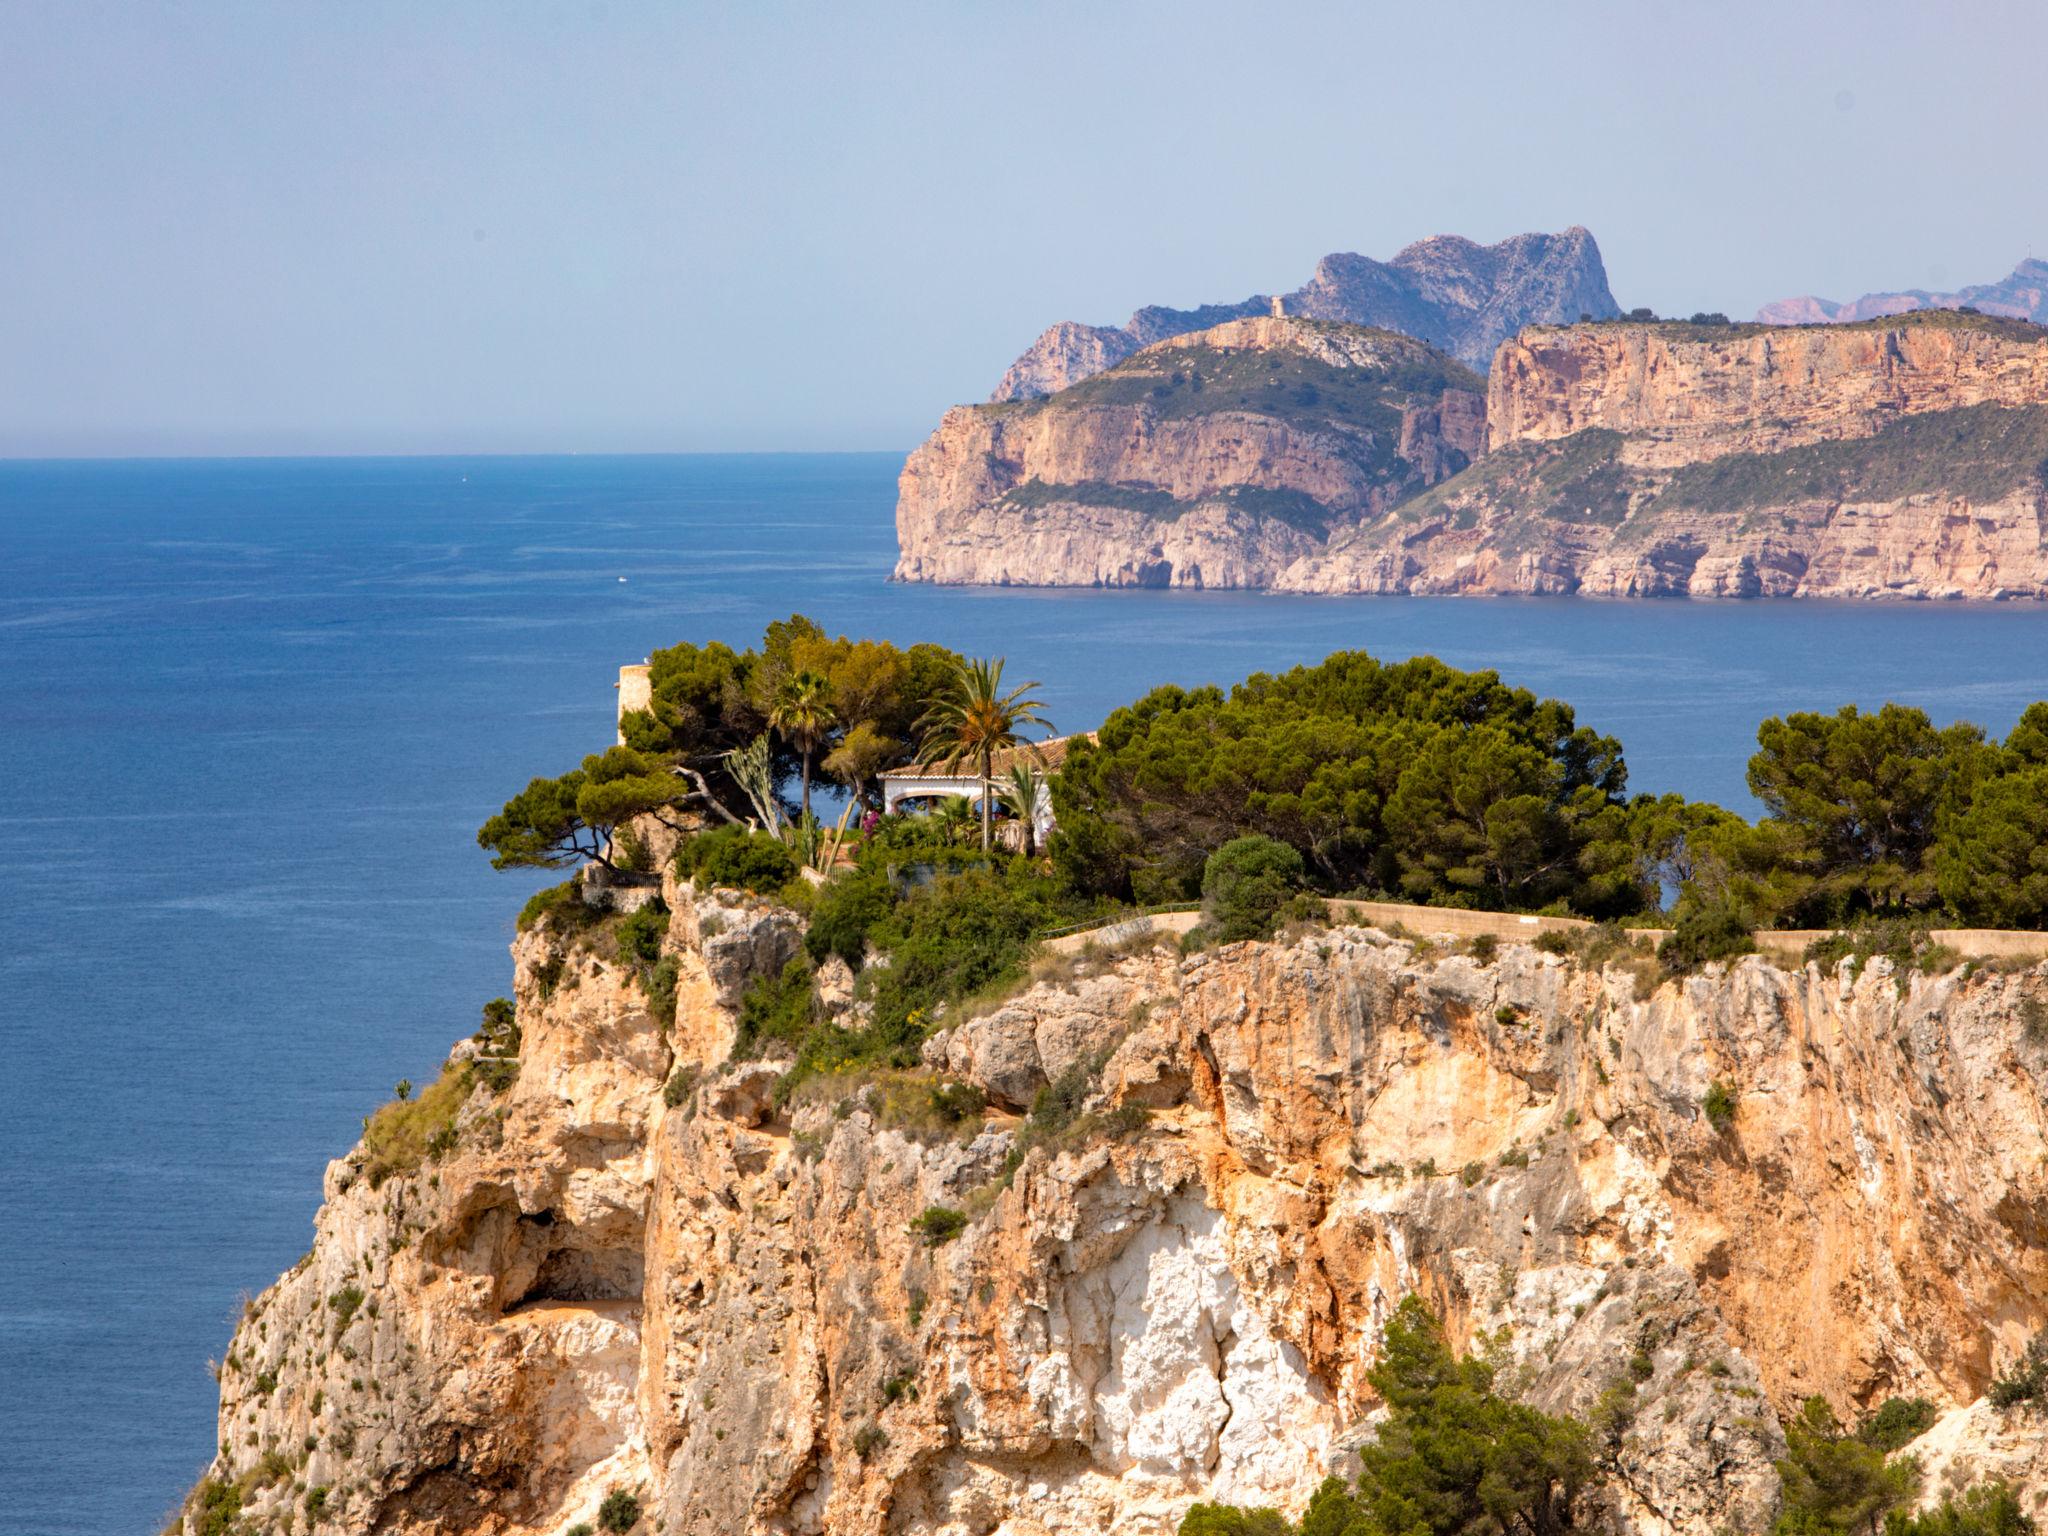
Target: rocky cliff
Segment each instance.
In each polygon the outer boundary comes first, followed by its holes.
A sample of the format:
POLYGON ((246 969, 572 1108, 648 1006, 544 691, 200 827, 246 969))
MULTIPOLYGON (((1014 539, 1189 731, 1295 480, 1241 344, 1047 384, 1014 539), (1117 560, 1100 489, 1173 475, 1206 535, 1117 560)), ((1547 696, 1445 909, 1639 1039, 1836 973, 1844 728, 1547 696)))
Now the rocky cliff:
MULTIPOLYGON (((1527 233, 1488 247, 1457 236, 1440 236, 1411 244, 1386 263, 1348 252, 1323 257, 1307 284, 1281 297, 1285 314, 1392 330, 1421 339, 1484 372, 1498 343, 1528 324, 1617 315, 1597 244, 1588 230, 1576 226, 1558 234, 1527 233)), ((1048 329, 1010 366, 990 398, 997 402, 1051 395, 1116 364, 1146 345, 1271 312, 1271 295, 1256 295, 1239 302, 1182 310, 1155 306, 1141 309, 1122 328, 1063 322, 1048 329)))
POLYGON ((1246 319, 1157 344, 1051 400, 956 408, 907 463, 900 482, 898 579, 962 583, 1257 586, 1272 570, 1319 548, 1328 525, 1377 515, 1464 467, 1484 447, 1480 381, 1443 354, 1404 336, 1357 327, 1271 317, 1246 319))
POLYGON ((2044 597, 2048 582, 2048 331, 2023 322, 1934 310, 1885 321, 1802 329, 1655 322, 1531 328, 1498 349, 1488 382, 1482 457, 1474 407, 1461 396, 1442 395, 1432 424, 1419 398, 1406 473, 1380 476, 1365 495, 1344 445, 1293 432, 1278 454, 1222 393, 1184 399, 1168 433, 1143 392, 1127 393, 1114 423, 1089 410, 1091 391, 1155 366, 1151 351, 1043 403, 956 410, 905 468, 899 505, 900 578, 970 583, 1245 586, 1314 593, 1533 592, 1623 596, 2044 597), (1031 471, 1005 431, 1045 441, 1117 443, 1090 462, 1088 494, 1051 497, 1017 491, 1031 471), (1315 499, 1282 518, 1264 492, 1315 499), (1226 503, 1208 494, 1226 461, 1233 492, 1226 503), (998 412, 1027 411, 1006 429, 998 412))
POLYGON ((2030 1510, 2045 1497, 2042 1423, 1981 1401, 1988 1380, 2048 1318, 2048 973, 1779 970, 1756 959, 1655 986, 1629 954, 1488 953, 1346 927, 1188 956, 1138 939, 935 1034, 922 1072, 812 1082, 779 1099, 776 1063, 728 1062, 738 990, 792 952, 794 913, 669 882, 672 999, 617 956, 607 924, 544 925, 515 944, 518 1072, 509 1082, 467 1043, 420 1104, 441 1120, 410 1162, 375 1136, 331 1168, 312 1252, 248 1307, 221 1370, 220 1452, 183 1523, 196 1536, 208 1510, 238 1509, 241 1529, 554 1536, 622 1490, 660 1533, 922 1532, 982 1536, 1168 1532, 1197 1498, 1299 1506, 1374 1423, 1366 1371, 1388 1312, 1411 1289, 1439 1308, 1456 1338, 1503 1351, 1510 1390, 1555 1410, 1601 1415, 1614 1473, 1587 1514, 1624 1533, 1760 1531, 1776 1509, 1779 1416, 1810 1392, 1849 1412, 1903 1392, 1941 1405, 1929 1462, 1961 1479, 1994 1467, 2020 1479, 2030 1510), (945 1082, 976 1085, 987 1101, 937 1095, 945 1082))
POLYGON ((1970 285, 1953 292, 1934 292, 1919 289, 1871 293, 1843 303, 1807 295, 1769 303, 1759 310, 1755 319, 1766 324, 1791 325, 1853 322, 1890 316, 1922 309, 1955 309, 1969 307, 1988 314, 2048 322, 2048 262, 2030 258, 2020 263, 2008 276, 1993 283, 1970 285))

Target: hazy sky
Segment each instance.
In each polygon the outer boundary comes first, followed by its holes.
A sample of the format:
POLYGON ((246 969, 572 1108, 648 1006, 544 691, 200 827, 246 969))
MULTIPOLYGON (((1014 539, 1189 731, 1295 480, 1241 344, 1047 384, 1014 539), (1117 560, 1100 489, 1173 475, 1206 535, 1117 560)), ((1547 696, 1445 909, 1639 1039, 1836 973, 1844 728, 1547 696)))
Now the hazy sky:
POLYGON ((1011 357, 1053 319, 1119 323, 1142 302, 1185 304, 1296 286, 1331 249, 1385 256, 1421 235, 1591 227, 1621 304, 1745 313, 1777 296, 1987 281, 2048 246, 2042 139, 2048 6, 1955 3, 1301 4, 664 5, 441 0, 209 3, 0 0, 0 454, 908 448, 952 401, 982 398, 1011 357))

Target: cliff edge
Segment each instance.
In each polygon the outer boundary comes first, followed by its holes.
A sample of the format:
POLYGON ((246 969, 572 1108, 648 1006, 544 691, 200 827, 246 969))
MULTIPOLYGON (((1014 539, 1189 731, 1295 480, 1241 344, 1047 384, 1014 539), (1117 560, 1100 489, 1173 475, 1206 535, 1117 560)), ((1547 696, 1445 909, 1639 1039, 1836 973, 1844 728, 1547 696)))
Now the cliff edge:
MULTIPOLYGON (((1587 1514, 1644 1535, 1762 1529, 1778 1507, 1779 1416, 1818 1393, 1848 1414, 1896 1393, 1931 1398, 1943 1415, 1925 1439, 1931 1486, 1998 1472, 2037 1510, 2048 1487, 2043 1426, 1982 1401, 1988 1381, 2048 1319, 2048 971, 1777 968, 1757 958, 1658 984, 1626 946, 1472 948, 1344 926, 1186 955, 1141 933, 936 1032, 920 1069, 777 1085, 786 1062, 731 1060, 743 988, 795 954, 802 921, 769 902, 668 880, 660 967, 632 958, 616 918, 549 916, 515 943, 515 1011, 331 1168, 312 1252, 248 1307, 221 1368, 220 1452, 181 1522, 188 1536, 215 1529, 554 1536, 620 1498, 662 1532, 1168 1533, 1197 1499, 1299 1508, 1374 1422, 1367 1370, 1393 1305, 1418 1291, 1463 1342, 1489 1341, 1524 1400, 1600 1420, 1614 1469, 1587 1514)), ((859 1008, 828 965, 820 1006, 859 1008)))

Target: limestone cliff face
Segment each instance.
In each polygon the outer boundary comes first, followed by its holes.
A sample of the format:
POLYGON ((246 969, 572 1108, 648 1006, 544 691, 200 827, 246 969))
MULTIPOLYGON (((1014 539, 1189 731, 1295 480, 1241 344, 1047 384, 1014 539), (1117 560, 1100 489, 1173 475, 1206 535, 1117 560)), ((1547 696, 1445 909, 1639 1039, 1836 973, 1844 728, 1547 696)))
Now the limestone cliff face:
MULTIPOLYGON (((1576 593, 1595 596, 2006 598, 2048 595, 2048 329, 1980 316, 1925 312, 1882 323, 1800 328, 1654 323, 1532 328, 1498 348, 1483 410, 1463 392, 1407 400, 1396 439, 1404 473, 1362 472, 1353 439, 1273 406, 1255 420, 1222 392, 1164 423, 1141 397, 1106 413, 1094 398, 1204 339, 1166 343, 1044 403, 954 411, 905 467, 899 504, 900 578, 970 584, 1235 586, 1320 594, 1576 593), (1029 494, 1031 477, 1090 482, 1058 494, 1029 494)), ((1258 335, 1256 320, 1208 333, 1258 335)))
MULTIPOLYGON (((1324 256, 1307 284, 1281 297, 1285 314, 1392 330, 1420 339, 1483 372, 1500 342, 1530 324, 1574 321, 1583 313, 1602 320, 1618 314, 1599 250, 1591 232, 1576 226, 1557 234, 1528 233, 1486 247, 1459 236, 1437 236, 1411 244, 1386 263, 1350 252, 1324 256)), ((1143 346, 1270 312, 1271 297, 1256 295, 1235 303, 1207 305, 1187 310, 1153 306, 1141 309, 1122 328, 1062 322, 1049 328, 1010 366, 989 399, 996 402, 1035 398, 1057 393, 1117 363, 1143 346)))
POLYGON ((926 1046, 927 1067, 986 1090, 987 1114, 953 1130, 904 1119, 890 1081, 817 1083, 778 1106, 772 1064, 729 1064, 731 984, 787 951, 795 919, 747 898, 671 886, 678 1013, 659 1019, 598 943, 540 933, 517 944, 521 1072, 502 1096, 479 1087, 440 1156, 371 1188, 361 1151, 333 1166, 313 1252, 249 1307, 223 1372, 218 1480, 245 1479, 255 1528, 295 1529, 308 1491, 326 1488, 323 1531, 554 1536, 616 1486, 637 1491, 661 1532, 1166 1533, 1199 1497, 1298 1507, 1372 1426, 1366 1375, 1386 1314, 1411 1289, 1435 1302, 1459 1340, 1501 1334, 1511 1389, 1554 1409, 1585 1413, 1618 1377, 1638 1383, 1601 1503, 1625 1533, 1762 1529, 1776 1505, 1777 1410, 1819 1391, 1845 1411, 1916 1392, 1952 1410, 1934 1434, 1943 1466, 2006 1469, 2037 1505, 2048 1489, 2041 1427, 1978 1402, 1989 1377, 2048 1317, 2048 1056, 2022 1023, 2048 1000, 2048 974, 1782 971, 1753 958, 1644 995, 1633 974, 1506 945, 1494 962, 1354 928, 1194 955, 1138 949, 943 1030, 926 1046), (1014 1161, 1019 1114, 1046 1081, 1079 1070, 1091 1085, 1084 1116, 1014 1161), (935 1204, 966 1213, 964 1231, 934 1245, 912 1222, 935 1204), (1734 1093, 1734 1123, 1717 1131, 1700 1108, 1710 1082, 1734 1093))
POLYGON ((1323 520, 1372 516, 1462 468, 1483 446, 1483 407, 1468 375, 1428 347, 1383 331, 1263 316, 1160 343, 1052 402, 954 409, 906 464, 899 483, 897 579, 979 584, 1238 587, 1268 585, 1271 572, 1320 547, 1323 520))
POLYGON ((1502 348, 1489 377, 1487 415, 1490 446, 1554 440, 1591 428, 1623 432, 1627 462, 1662 469, 1736 453, 1771 453, 1814 442, 1868 437, 1901 416, 1981 405, 2032 406, 2048 402, 2048 331, 2027 325, 1940 323, 1924 316, 1916 323, 1786 329, 1652 324, 1531 328, 1502 348))

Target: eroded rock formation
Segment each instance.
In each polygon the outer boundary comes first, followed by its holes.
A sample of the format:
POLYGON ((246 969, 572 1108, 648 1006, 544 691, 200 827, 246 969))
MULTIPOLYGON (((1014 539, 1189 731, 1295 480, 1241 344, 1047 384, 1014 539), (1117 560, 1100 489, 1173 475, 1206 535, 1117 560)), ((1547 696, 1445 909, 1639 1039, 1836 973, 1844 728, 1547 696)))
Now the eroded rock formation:
POLYGON ((1980 1402, 1988 1380, 2048 1318, 2048 1046, 2038 1039, 2048 973, 1779 970, 1755 958, 1656 988, 1627 956, 1601 967, 1511 944, 1492 959, 1354 928, 1185 956, 1169 946, 1097 960, 939 1032, 925 1048, 928 1071, 981 1086, 990 1107, 952 1127, 901 1111, 915 1079, 816 1081, 779 1104, 774 1063, 728 1063, 735 982, 785 955, 794 917, 749 898, 668 884, 677 1015, 658 1018, 602 938, 534 932, 515 944, 520 1072, 501 1094, 477 1086, 428 1161, 377 1180, 366 1148, 332 1165, 313 1251, 247 1309, 222 1372, 217 1483, 243 1486, 252 1529, 305 1529, 309 1494, 332 1531, 555 1536, 616 1487, 636 1492, 660 1532, 1166 1533, 1197 1498, 1299 1507, 1374 1422, 1368 1369, 1387 1313, 1412 1289, 1441 1310, 1455 1339, 1502 1350, 1508 1388, 1550 1409, 1588 1415, 1616 1381, 1634 1383, 1596 1513, 1616 1531, 1694 1536, 1765 1527, 1777 1502, 1778 1415, 1818 1392, 1848 1416, 1894 1393, 1925 1395, 1949 1411, 1927 1442, 1941 1469, 2014 1476, 2034 1510, 2048 1493, 2042 1424, 1980 1402), (1047 1082, 1085 1082, 1084 1110, 1015 1159, 1022 1113, 1047 1082), (1701 1109, 1715 1082, 1735 1106, 1720 1130, 1701 1109), (957 1237, 918 1224, 933 1206, 965 1217, 957 1237))
POLYGON ((1311 394, 1273 392, 1249 402, 1223 389, 1165 411, 1137 386, 1222 337, 1293 360, 1304 334, 1249 321, 1153 347, 1043 403, 955 409, 905 466, 898 505, 899 579, 975 584, 1243 587, 1326 594, 1579 593, 1602 596, 2048 597, 2048 331, 2018 322, 1933 311, 1881 323, 1805 328, 1647 323, 1532 328, 1498 348, 1482 409, 1461 391, 1407 399, 1397 439, 1403 473, 1361 472, 1355 436, 1330 431, 1311 394))

